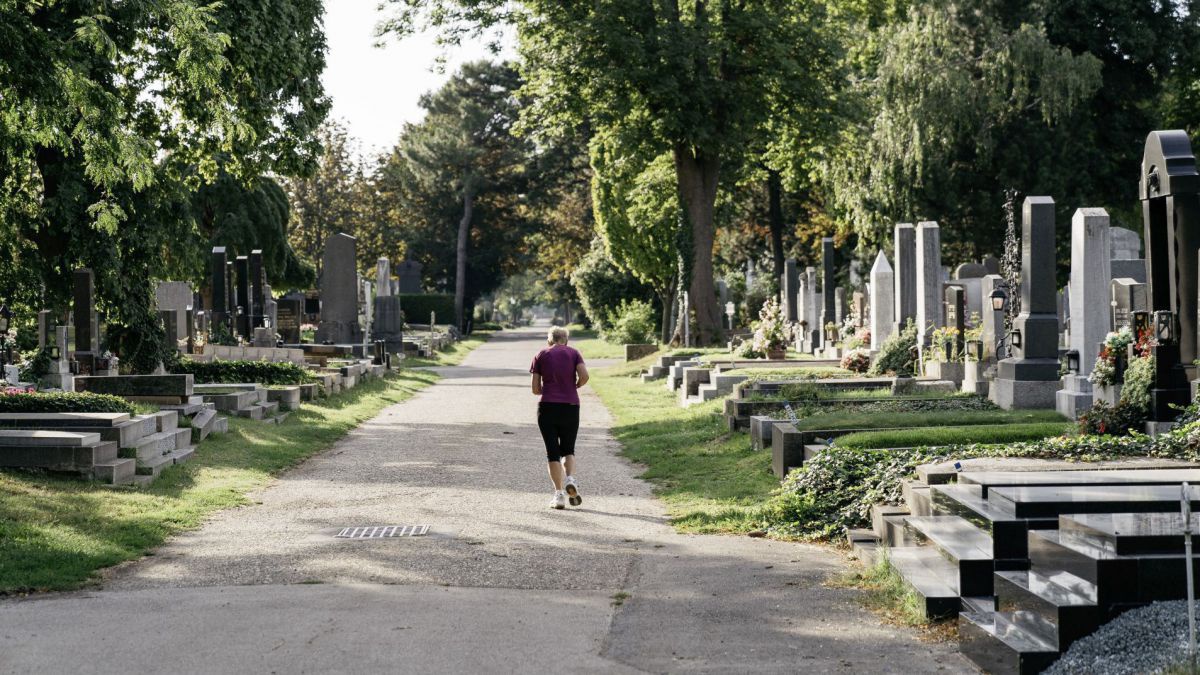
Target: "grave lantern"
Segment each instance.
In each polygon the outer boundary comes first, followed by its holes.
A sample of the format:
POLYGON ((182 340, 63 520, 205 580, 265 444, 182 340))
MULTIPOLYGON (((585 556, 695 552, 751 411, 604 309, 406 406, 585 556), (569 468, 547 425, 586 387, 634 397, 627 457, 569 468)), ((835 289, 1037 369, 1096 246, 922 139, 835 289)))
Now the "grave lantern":
POLYGON ((1163 345, 1172 344, 1175 342, 1174 315, 1171 311, 1156 311, 1154 314, 1154 336, 1158 343, 1163 345))
POLYGON ((1011 346, 1015 349, 1021 349, 1022 345, 1022 338, 1020 330, 1014 329, 1010 335, 1010 342, 1011 346))
POLYGON ((49 354, 49 358, 54 361, 60 360, 61 354, 59 348, 57 344, 51 344, 48 348, 49 354))
POLYGON ((966 341, 966 352, 974 362, 983 362, 983 341, 978 339, 973 339, 966 341))
POLYGON ((1150 316, 1149 312, 1143 311, 1137 311, 1132 313, 1132 326, 1135 342, 1143 334, 1150 330, 1150 316))
POLYGON ((832 323, 826 326, 826 339, 831 343, 837 342, 838 334, 837 327, 832 323))
POLYGON ((1062 368, 1068 373, 1073 375, 1079 373, 1080 369, 1080 354, 1078 350, 1068 350, 1062 354, 1062 368))
POLYGON ((1007 306, 1008 295, 1002 286, 997 286, 989 295, 993 311, 998 312, 1004 311, 1007 306))
POLYGON ((11 311, 6 304, 0 307, 0 332, 8 332, 11 316, 11 311))

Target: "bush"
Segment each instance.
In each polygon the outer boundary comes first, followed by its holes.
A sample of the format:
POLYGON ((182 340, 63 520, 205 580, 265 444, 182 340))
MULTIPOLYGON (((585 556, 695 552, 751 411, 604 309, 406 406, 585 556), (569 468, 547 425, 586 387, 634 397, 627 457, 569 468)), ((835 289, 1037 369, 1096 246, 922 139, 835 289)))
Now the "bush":
POLYGON ((498 331, 503 330, 504 327, 501 323, 489 321, 482 321, 474 323, 473 327, 475 331, 498 331))
POLYGON ((856 373, 866 373, 870 366, 869 352, 864 349, 853 349, 845 354, 842 359, 840 364, 843 369, 856 373))
POLYGON ((1124 374, 1124 385, 1121 391, 1120 403, 1127 405, 1133 409, 1144 413, 1149 410, 1151 401, 1150 392, 1155 374, 1155 362, 1153 356, 1144 356, 1131 360, 1124 374))
POLYGON ((1144 424, 1146 416, 1146 411, 1128 403, 1123 400, 1113 407, 1104 401, 1096 401, 1090 409, 1082 414, 1077 421, 1078 429, 1081 434, 1114 435, 1125 435, 1134 430, 1140 430, 1144 424))
POLYGON ((86 392, 72 393, 68 392, 58 393, 48 393, 33 392, 25 393, 0 394, 0 413, 32 413, 36 412, 51 413, 90 412, 135 413, 135 406, 121 397, 111 395, 86 392))
POLYGON ((425 324, 429 322, 431 312, 436 313, 437 322, 445 324, 455 324, 455 311, 454 296, 447 294, 400 294, 401 307, 406 323, 425 324))
POLYGON ((170 371, 175 374, 192 374, 196 383, 258 383, 266 385, 293 385, 314 382, 315 378, 305 367, 292 363, 273 363, 265 361, 242 360, 201 362, 189 359, 182 359, 170 371))
POLYGON ((619 269, 608 255, 602 240, 597 239, 572 274, 571 280, 584 310, 596 328, 603 331, 611 327, 611 322, 622 302, 629 299, 651 299, 654 295, 653 290, 626 272, 619 269))
POLYGON ((650 303, 638 300, 630 300, 621 302, 611 317, 611 326, 602 332, 602 336, 606 341, 617 344, 639 344, 656 342, 657 327, 654 307, 650 303))
POLYGON ((912 376, 915 372, 917 360, 917 333, 915 324, 909 319, 904 328, 888 337, 882 344, 875 362, 871 367, 869 371, 871 375, 885 375, 912 376))

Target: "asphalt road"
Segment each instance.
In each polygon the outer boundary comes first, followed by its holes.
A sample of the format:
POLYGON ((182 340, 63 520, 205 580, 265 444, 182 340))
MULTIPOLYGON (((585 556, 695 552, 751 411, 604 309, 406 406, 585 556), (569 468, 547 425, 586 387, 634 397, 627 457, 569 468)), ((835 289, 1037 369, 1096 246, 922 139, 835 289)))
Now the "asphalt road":
POLYGON ((854 591, 825 586, 825 579, 848 564, 838 554, 818 547, 746 538, 677 535, 666 523, 662 507, 608 434, 611 419, 595 395, 585 389, 578 459, 584 502, 581 508, 554 512, 528 379, 528 362, 543 342, 540 331, 506 331, 479 348, 435 386, 381 413, 327 452, 281 477, 248 507, 223 512, 198 530, 175 538, 153 556, 109 571, 99 590, 0 602, 0 673, 240 673, 411 672, 415 673, 834 672, 975 672, 951 645, 922 642, 906 629, 885 625, 858 604, 854 591), (432 527, 425 537, 347 542, 331 536, 345 526, 425 523, 432 527))

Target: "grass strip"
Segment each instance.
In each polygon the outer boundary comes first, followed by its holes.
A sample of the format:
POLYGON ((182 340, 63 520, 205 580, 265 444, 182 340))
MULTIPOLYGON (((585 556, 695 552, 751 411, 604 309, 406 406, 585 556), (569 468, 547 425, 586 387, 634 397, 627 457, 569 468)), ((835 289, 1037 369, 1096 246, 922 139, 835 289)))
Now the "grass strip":
POLYGON ((362 422, 376 415, 384 407, 402 401, 436 381, 437 375, 428 371, 401 369, 384 378, 371 379, 349 391, 314 403, 305 403, 282 424, 276 425, 230 417, 230 433, 210 436, 199 445, 192 461, 166 470, 154 483, 143 489, 116 489, 80 480, 20 471, 0 472, 0 594, 77 589, 90 581, 99 570, 149 553, 172 535, 196 527, 216 511, 248 503, 247 493, 265 487, 273 476, 328 448, 362 422))
POLYGON ((459 365, 470 352, 490 339, 494 331, 475 330, 471 335, 439 352, 432 357, 422 357, 410 356, 403 359, 402 364, 404 368, 411 368, 459 365))
POLYGON ((801 418, 796 426, 798 430, 883 429, 918 427, 959 427, 983 425, 1050 423, 1064 424, 1068 421, 1053 410, 944 410, 901 412, 872 412, 865 414, 861 411, 843 409, 809 415, 801 418))
POLYGON ((723 401, 714 401, 686 408, 679 407, 674 394, 663 387, 641 384, 636 375, 648 360, 598 370, 590 383, 614 418, 612 434, 621 443, 625 457, 646 467, 642 477, 650 481, 665 504, 676 528, 681 531, 696 533, 743 532, 757 528, 757 510, 780 484, 770 473, 770 455, 749 450, 743 435, 730 433, 718 412, 723 401))
POLYGON ((840 447, 850 449, 881 449, 886 448, 929 447, 956 444, 1003 444, 1039 440, 1069 433, 1074 430, 1074 425, 1064 422, 1042 422, 1025 424, 989 424, 957 426, 923 427, 907 429, 858 432, 839 437, 833 442, 840 447))

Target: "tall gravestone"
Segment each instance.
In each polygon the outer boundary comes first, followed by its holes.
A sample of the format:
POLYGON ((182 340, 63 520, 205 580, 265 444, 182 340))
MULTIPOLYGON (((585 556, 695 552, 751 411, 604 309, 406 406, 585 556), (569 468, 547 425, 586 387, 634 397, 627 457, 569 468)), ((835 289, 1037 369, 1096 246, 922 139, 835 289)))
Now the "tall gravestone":
POLYGON ((220 325, 227 326, 228 322, 230 302, 230 292, 227 275, 227 253, 225 247, 220 246, 212 248, 211 259, 211 273, 210 277, 211 289, 211 305, 209 309, 210 321, 210 329, 220 325))
POLYGON ((377 259, 376 274, 376 289, 377 297, 386 297, 392 295, 390 260, 384 256, 377 259))
POLYGON ((870 272, 870 304, 871 350, 878 350, 882 344, 892 332, 894 323, 893 319, 895 307, 893 298, 894 286, 894 272, 883 251, 879 251, 870 272))
POLYGON ((403 316, 400 296, 392 294, 390 263, 388 258, 382 257, 377 260, 376 281, 376 296, 371 332, 372 340, 384 343, 384 348, 387 353, 403 353, 403 316))
POLYGON ((422 283, 422 276, 423 264, 411 259, 406 259, 395 268, 398 284, 400 294, 419 294, 423 292, 422 283))
POLYGON ((254 309, 252 305, 250 277, 250 264, 248 256, 237 256, 235 260, 236 284, 236 320, 238 334, 247 340, 251 339, 253 328, 253 319, 254 309))
POLYGON ((1131 278, 1140 283, 1146 283, 1146 263, 1141 254, 1141 239, 1136 231, 1114 226, 1110 230, 1110 263, 1112 278, 1131 278))
POLYGON ((1156 327, 1158 312, 1165 312, 1175 335, 1152 349, 1155 359, 1155 380, 1151 390, 1150 419, 1154 422, 1172 421, 1179 412, 1172 407, 1187 405, 1190 395, 1184 364, 1191 364, 1197 357, 1197 250, 1200 245, 1200 178, 1187 134, 1180 130, 1151 132, 1147 138, 1139 183, 1139 195, 1142 202, 1150 308, 1156 315, 1150 324, 1156 327))
POLYGON ((1056 393, 1056 407, 1059 413, 1074 420, 1093 404, 1093 387, 1088 377, 1099 354, 1099 346, 1110 329, 1110 313, 1103 310, 1111 297, 1110 249, 1110 217, 1103 208, 1083 208, 1076 211, 1072 219, 1071 240, 1071 273, 1069 289, 1070 325, 1069 349, 1077 353, 1079 360, 1079 372, 1062 377, 1062 389, 1056 393))
POLYGON ((1055 395, 1059 388, 1058 329, 1055 276, 1055 224, 1054 201, 1049 197, 1027 197, 1024 202, 1022 224, 1021 311, 1014 323, 1014 330, 1010 342, 1011 356, 1000 361, 997 368, 997 376, 989 391, 990 399, 1004 409, 1050 408, 1055 406, 1055 395))
POLYGON ((79 375, 96 375, 96 361, 99 356, 99 327, 95 304, 94 276, 91 269, 84 268, 73 271, 73 307, 72 305, 75 339, 75 350, 74 357, 78 365, 79 375))
POLYGON ((807 282, 807 314, 809 347, 813 350, 819 349, 823 339, 823 331, 820 320, 822 303, 817 271, 814 267, 808 266, 805 271, 807 282))
POLYGON ((918 345, 927 345, 931 334, 935 327, 942 325, 942 304, 943 300, 940 231, 937 222, 920 222, 916 230, 916 320, 918 345))
POLYGON ((318 326, 316 338, 318 343, 351 344, 362 343, 364 333, 359 323, 356 238, 344 233, 339 233, 328 238, 322 260, 321 297, 321 320, 318 326))
POLYGON ((304 297, 296 295, 290 295, 277 300, 276 322, 275 326, 276 330, 284 344, 292 345, 301 343, 301 326, 303 322, 304 297))
POLYGON ((865 294, 861 291, 855 291, 851 297, 851 306, 850 315, 854 317, 854 324, 855 328, 861 328, 867 324, 867 299, 865 294))
POLYGON ((159 283, 156 288, 156 302, 157 310, 161 312, 173 312, 173 326, 168 329, 177 336, 184 336, 188 333, 187 313, 193 306, 194 294, 191 284, 187 282, 168 281, 159 283))
POLYGON ((799 280, 799 275, 796 258, 788 258, 784 265, 784 271, 780 280, 780 286, 786 320, 790 322, 799 322, 797 299, 799 280))
POLYGON ((267 324, 267 304, 270 295, 268 290, 262 250, 258 249, 253 249, 249 257, 250 306, 252 310, 251 319, 252 326, 256 328, 263 327, 267 324))
POLYGON ((823 237, 822 242, 822 313, 820 321, 822 333, 827 323, 836 321, 836 296, 835 291, 837 287, 835 262, 834 258, 835 254, 834 242, 832 237, 823 237))
POLYGON ((847 307, 845 293, 845 289, 841 287, 835 288, 835 306, 834 323, 840 328, 847 314, 847 307))
POLYGON ((902 223, 895 226, 894 233, 894 313, 893 333, 901 331, 910 319, 915 321, 917 304, 916 239, 916 231, 912 223, 902 223))

